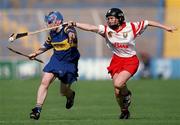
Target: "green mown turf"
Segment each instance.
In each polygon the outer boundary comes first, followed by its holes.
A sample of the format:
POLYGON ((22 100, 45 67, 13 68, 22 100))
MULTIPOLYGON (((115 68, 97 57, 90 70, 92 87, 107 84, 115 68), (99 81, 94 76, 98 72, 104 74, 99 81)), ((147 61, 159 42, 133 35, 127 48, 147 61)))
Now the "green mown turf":
POLYGON ((136 81, 132 80, 127 84, 131 90, 133 95, 132 102, 130 109, 131 113, 131 119, 127 120, 119 120, 118 117, 119 113, 119 109, 115 100, 111 81, 80 81, 72 86, 76 90, 76 95, 75 104, 73 108, 69 110, 65 109, 65 98, 59 95, 59 85, 58 80, 54 82, 49 89, 49 93, 41 114, 41 118, 37 121, 29 119, 29 114, 31 110, 35 104, 37 87, 38 87, 40 80, 36 79, 37 80, 0 80, 0 125, 35 125, 91 125, 180 125, 180 81, 176 80, 138 80, 136 81))

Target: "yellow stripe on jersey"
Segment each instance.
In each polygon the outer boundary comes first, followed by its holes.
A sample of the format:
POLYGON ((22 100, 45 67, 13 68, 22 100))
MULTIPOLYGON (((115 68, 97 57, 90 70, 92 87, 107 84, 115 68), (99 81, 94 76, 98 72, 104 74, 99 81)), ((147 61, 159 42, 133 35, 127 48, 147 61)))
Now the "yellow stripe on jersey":
POLYGON ((72 47, 76 47, 78 45, 74 43, 70 43, 69 44, 68 39, 63 40, 65 41, 59 42, 51 42, 51 43, 53 47, 56 51, 67 50, 72 47))

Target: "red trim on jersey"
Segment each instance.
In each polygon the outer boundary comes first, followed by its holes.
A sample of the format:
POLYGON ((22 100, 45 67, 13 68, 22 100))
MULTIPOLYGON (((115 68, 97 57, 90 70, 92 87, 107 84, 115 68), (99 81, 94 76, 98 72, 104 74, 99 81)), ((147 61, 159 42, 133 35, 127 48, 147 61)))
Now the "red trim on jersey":
POLYGON ((135 26, 132 22, 130 23, 133 31, 134 37, 135 39, 136 35, 136 31, 135 26))
POLYGON ((141 23, 140 21, 137 29, 136 32, 137 35, 137 30, 138 32, 141 27, 141 23))
POLYGON ((103 35, 105 36, 105 35, 107 31, 107 25, 104 25, 105 30, 104 31, 103 35))
POLYGON ((142 23, 140 31, 143 29, 144 25, 144 21, 142 21, 142 23))
POLYGON ((126 23, 124 21, 121 26, 121 28, 119 28, 116 30, 115 30, 117 33, 121 31, 122 29, 126 27, 126 23))
POLYGON ((138 33, 143 29, 144 25, 144 21, 141 21, 140 24, 142 25, 139 25, 138 30, 137 29, 136 34, 140 34, 138 33))

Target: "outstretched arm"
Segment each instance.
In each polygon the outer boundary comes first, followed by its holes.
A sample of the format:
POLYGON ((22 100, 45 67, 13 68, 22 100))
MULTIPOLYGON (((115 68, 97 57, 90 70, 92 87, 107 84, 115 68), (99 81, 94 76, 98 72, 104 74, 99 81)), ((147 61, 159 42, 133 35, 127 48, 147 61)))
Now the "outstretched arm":
POLYGON ((148 19, 148 26, 151 26, 160 28, 165 30, 169 32, 173 32, 174 31, 178 29, 174 26, 167 26, 155 21, 149 21, 148 19))
POLYGON ((69 20, 68 25, 73 26, 74 26, 83 30, 87 31, 96 32, 97 34, 98 30, 98 27, 90 24, 81 23, 77 23, 72 21, 70 21, 69 20))

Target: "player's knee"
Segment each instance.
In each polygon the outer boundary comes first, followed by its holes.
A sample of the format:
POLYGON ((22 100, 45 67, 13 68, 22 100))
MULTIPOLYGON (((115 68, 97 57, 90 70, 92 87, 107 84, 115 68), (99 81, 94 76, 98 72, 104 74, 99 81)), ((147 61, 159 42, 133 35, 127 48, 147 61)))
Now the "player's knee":
POLYGON ((66 89, 62 89, 60 92, 61 97, 62 96, 66 96, 68 92, 66 89))
POLYGON ((119 97, 119 92, 116 92, 114 93, 116 97, 119 97))
POLYGON ((50 82, 46 80, 42 80, 41 83, 41 85, 45 87, 46 88, 48 88, 50 83, 50 82))
POLYGON ((126 81, 115 81, 114 86, 116 89, 120 89, 124 87, 126 83, 126 81))
POLYGON ((118 97, 119 95, 120 90, 116 88, 114 88, 114 93, 115 97, 118 97))

